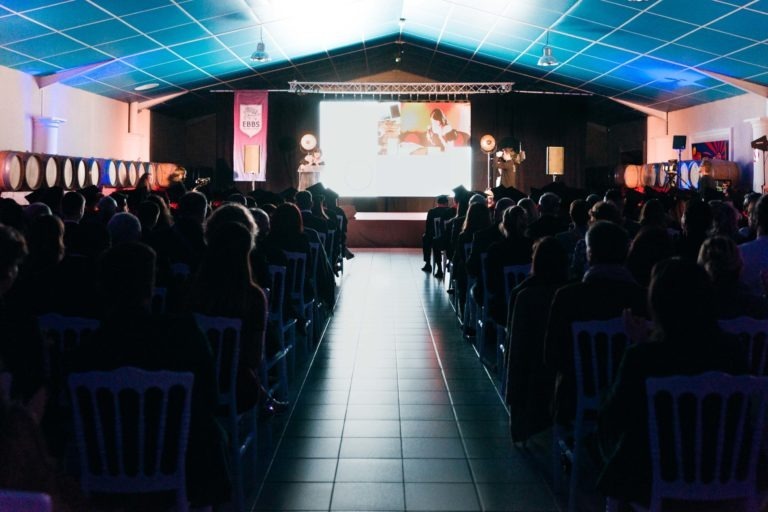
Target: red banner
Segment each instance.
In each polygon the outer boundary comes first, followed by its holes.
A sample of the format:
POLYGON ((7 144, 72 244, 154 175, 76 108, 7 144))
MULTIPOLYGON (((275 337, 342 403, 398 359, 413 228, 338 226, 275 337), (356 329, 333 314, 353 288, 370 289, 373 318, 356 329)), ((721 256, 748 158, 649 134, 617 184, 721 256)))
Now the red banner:
POLYGON ((234 181, 266 181, 266 157, 268 106, 268 91, 236 91, 234 105, 234 181))

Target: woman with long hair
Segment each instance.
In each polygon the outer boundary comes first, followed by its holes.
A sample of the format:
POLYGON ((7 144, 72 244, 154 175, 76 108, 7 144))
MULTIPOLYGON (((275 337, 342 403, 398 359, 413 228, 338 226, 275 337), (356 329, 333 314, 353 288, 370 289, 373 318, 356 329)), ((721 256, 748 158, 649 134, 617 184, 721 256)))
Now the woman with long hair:
POLYGON ((476 232, 491 225, 491 219, 489 211, 485 204, 475 203, 469 206, 460 232, 454 250, 452 258, 453 266, 453 275, 456 281, 458 300, 462 311, 466 302, 467 287, 466 256, 465 246, 472 243, 472 238, 476 232))

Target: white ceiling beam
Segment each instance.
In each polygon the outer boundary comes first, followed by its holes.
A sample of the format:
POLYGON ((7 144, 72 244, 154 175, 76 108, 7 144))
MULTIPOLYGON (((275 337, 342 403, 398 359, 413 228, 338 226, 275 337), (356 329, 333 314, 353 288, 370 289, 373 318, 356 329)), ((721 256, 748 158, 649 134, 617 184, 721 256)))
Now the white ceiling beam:
POLYGON ((68 79, 80 75, 98 67, 114 62, 114 59, 113 59, 69 69, 48 75, 36 76, 34 78, 39 88, 42 89, 51 85, 68 79))
POLYGON ((656 117, 663 120, 667 121, 667 112, 662 111, 645 106, 632 102, 615 98, 609 98, 616 102, 638 111, 644 113, 649 116, 656 117))
POLYGON ((145 109, 147 109, 159 104, 166 102, 183 95, 188 93, 190 91, 181 91, 183 92, 174 93, 144 101, 140 102, 136 102, 137 111, 140 112, 145 109))
POLYGON ((746 92, 758 95, 762 97, 768 98, 768 87, 751 82, 710 71, 696 69, 696 71, 705 75, 738 88, 746 92))

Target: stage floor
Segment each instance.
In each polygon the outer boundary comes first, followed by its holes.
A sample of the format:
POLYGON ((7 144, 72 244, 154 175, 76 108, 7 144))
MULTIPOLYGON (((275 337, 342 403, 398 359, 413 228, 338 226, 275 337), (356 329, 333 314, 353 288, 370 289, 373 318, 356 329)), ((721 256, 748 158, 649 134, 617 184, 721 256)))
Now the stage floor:
POLYGON ((393 247, 418 248, 422 246, 421 237, 424 232, 427 212, 357 212, 349 222, 347 237, 347 247, 375 248, 380 247, 393 247))

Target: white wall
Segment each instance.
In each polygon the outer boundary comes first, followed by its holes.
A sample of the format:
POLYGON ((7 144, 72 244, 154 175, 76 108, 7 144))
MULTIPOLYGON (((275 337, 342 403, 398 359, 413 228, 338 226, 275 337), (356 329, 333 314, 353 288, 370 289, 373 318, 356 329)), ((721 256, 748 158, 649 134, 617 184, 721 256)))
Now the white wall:
POLYGON ((140 113, 135 121, 134 133, 128 133, 129 107, 127 103, 114 100, 60 84, 55 84, 40 90, 31 76, 8 68, 0 67, 0 150, 32 151, 32 117, 57 117, 67 119, 58 129, 58 154, 76 156, 149 161, 150 112, 146 110, 140 113))
POLYGON ((768 112, 768 99, 754 94, 744 94, 739 96, 669 113, 667 121, 653 117, 648 117, 647 132, 647 163, 663 162, 678 157, 676 150, 672 149, 672 136, 677 135, 687 135, 686 148, 681 155, 684 160, 691 158, 691 143, 725 139, 730 140, 729 160, 737 162, 742 170, 742 185, 748 187, 753 185, 753 151, 749 143, 754 139, 752 124, 746 120, 765 116, 768 112))

